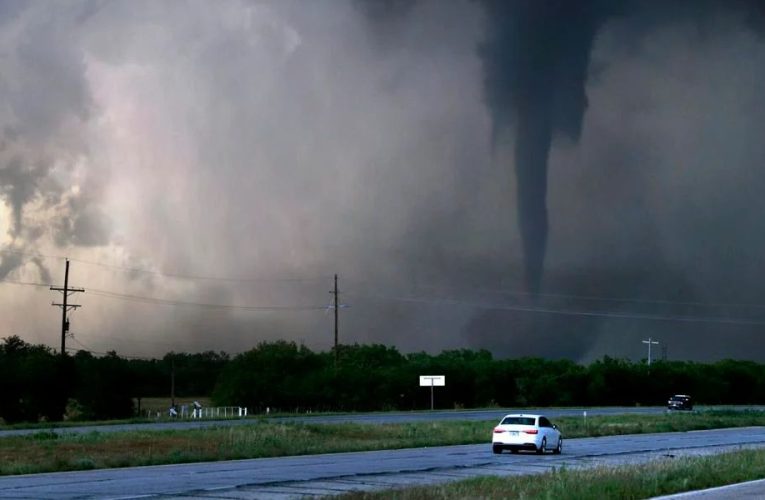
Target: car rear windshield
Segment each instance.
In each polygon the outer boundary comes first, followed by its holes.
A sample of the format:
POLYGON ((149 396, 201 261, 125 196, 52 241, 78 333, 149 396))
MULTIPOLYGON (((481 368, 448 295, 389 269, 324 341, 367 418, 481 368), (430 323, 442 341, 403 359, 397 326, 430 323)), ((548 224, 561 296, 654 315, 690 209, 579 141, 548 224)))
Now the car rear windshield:
POLYGON ((507 417, 502 421, 501 425, 535 425, 536 418, 530 417, 507 417))

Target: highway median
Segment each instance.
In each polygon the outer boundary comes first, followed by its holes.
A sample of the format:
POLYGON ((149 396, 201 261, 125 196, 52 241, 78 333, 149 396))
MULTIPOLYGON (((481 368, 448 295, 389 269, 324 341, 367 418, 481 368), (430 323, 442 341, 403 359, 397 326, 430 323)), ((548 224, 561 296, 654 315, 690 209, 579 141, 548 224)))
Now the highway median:
MULTIPOLYGON (((4 475, 195 462, 363 451, 485 443, 489 454, 491 431, 497 421, 439 421, 396 424, 320 424, 275 422, 269 419, 262 419, 233 427, 213 427, 204 429, 151 431, 138 430, 115 433, 100 432, 78 433, 55 432, 44 430, 25 436, 0 438, 0 474, 4 475)), ((765 425, 765 411, 708 411, 695 413, 676 413, 657 415, 630 415, 578 417, 563 417, 555 420, 566 438, 628 434, 687 431, 708 429, 765 425)))

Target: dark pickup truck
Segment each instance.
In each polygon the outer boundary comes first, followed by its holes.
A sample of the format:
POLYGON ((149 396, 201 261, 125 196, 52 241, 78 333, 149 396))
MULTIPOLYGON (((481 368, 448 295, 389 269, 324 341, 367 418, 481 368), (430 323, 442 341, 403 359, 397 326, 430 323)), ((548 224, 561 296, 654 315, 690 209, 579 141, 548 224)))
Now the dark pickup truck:
POLYGON ((692 410, 693 406, 691 397, 687 395, 673 395, 668 401, 668 410, 692 410))

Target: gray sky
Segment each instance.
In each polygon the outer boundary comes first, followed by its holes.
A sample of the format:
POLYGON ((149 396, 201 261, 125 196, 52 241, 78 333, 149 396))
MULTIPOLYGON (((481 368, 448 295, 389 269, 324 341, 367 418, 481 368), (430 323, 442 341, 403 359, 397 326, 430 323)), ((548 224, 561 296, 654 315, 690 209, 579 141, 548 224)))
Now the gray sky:
MULTIPOLYGON (((659 338, 671 359, 765 358, 757 349, 765 320, 760 255, 765 242, 763 187, 765 42, 743 1, 724 8, 712 0, 668 13, 645 1, 602 19, 588 53, 581 132, 553 138, 548 159, 547 205, 549 228, 539 297, 524 296, 524 254, 518 224, 514 151, 517 128, 511 117, 497 138, 496 109, 487 97, 486 57, 480 50, 490 32, 483 1, 387 2, 381 7, 357 0, 257 2, 231 1, 2 2, 0 17, 0 279, 31 283, 62 283, 65 256, 72 258, 70 282, 88 291, 73 298, 84 307, 72 314, 73 346, 132 355, 160 355, 167 351, 246 350, 261 340, 288 339, 326 350, 332 342, 332 314, 321 310, 331 299, 332 274, 340 274, 341 299, 352 307, 341 311, 341 341, 393 344, 403 351, 485 347, 499 356, 535 355, 588 360, 605 355, 644 357, 642 338, 659 338), (236 306, 216 310, 197 304, 236 306)), ((45 287, 4 283, 0 285, 0 337, 16 334, 31 342, 59 345, 60 312, 49 304, 60 299, 45 287)))

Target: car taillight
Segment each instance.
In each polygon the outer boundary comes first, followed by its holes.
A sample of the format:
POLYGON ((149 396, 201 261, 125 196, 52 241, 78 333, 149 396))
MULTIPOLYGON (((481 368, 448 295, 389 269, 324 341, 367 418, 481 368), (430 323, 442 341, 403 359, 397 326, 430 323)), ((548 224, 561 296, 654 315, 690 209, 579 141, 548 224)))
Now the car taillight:
POLYGON ((529 434, 538 434, 538 430, 537 429, 533 429, 531 430, 527 430, 523 431, 524 433, 529 434))
POLYGON ((506 431, 500 428, 494 428, 493 432, 496 433, 502 433, 506 431))

